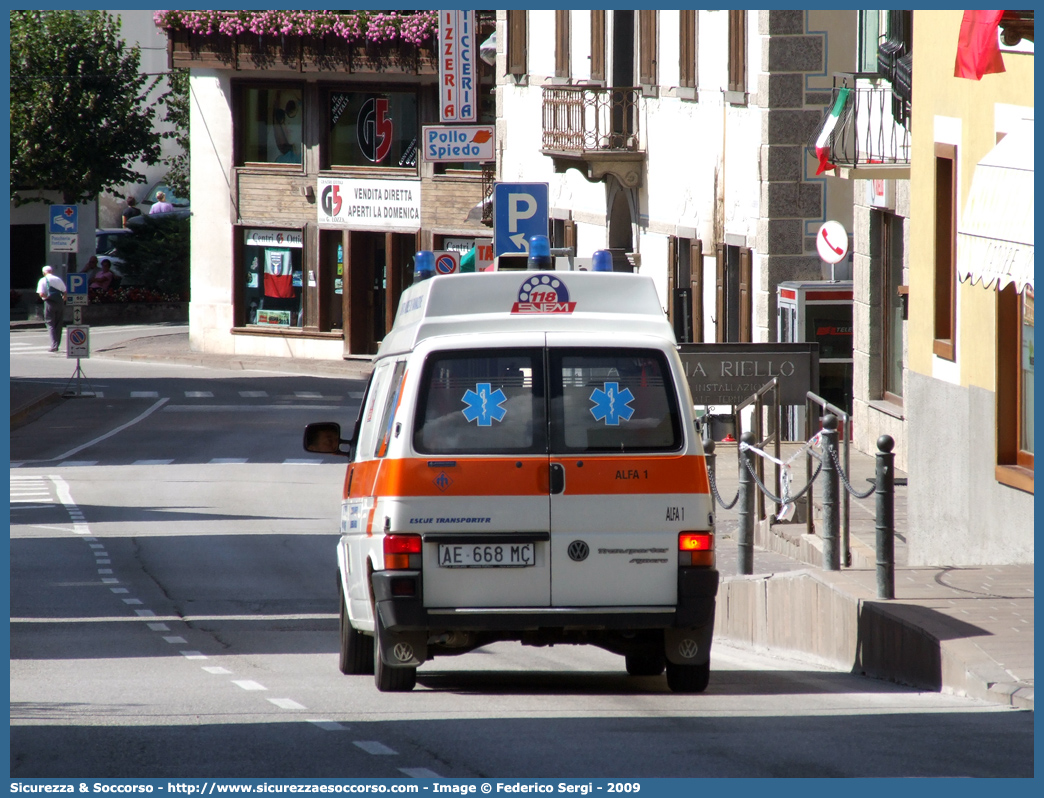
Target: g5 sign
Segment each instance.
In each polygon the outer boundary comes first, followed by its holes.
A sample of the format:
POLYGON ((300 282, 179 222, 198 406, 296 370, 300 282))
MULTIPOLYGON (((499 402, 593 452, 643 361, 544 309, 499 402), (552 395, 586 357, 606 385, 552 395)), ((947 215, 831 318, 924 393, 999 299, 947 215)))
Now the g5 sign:
POLYGON ((337 184, 329 184, 321 189, 320 201, 320 205, 324 213, 330 217, 335 217, 340 215, 342 204, 342 200, 340 194, 340 186, 337 184))
POLYGON ((391 148, 393 136, 393 122, 388 116, 389 100, 384 97, 371 97, 362 104, 357 119, 357 138, 360 149, 366 159, 374 163, 380 163, 388 154, 391 148))

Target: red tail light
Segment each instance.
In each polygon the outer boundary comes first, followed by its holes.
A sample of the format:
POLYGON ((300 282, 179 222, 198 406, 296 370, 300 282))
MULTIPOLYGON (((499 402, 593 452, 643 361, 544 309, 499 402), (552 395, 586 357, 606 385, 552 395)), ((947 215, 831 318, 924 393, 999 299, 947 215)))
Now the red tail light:
POLYGON ((711 567, 715 566, 714 537, 711 532, 679 532, 678 544, 679 554, 679 566, 694 566, 711 567))
POLYGON ((421 568, 422 539, 419 535, 409 534, 389 534, 384 537, 383 543, 384 561, 385 570, 415 570, 421 568))

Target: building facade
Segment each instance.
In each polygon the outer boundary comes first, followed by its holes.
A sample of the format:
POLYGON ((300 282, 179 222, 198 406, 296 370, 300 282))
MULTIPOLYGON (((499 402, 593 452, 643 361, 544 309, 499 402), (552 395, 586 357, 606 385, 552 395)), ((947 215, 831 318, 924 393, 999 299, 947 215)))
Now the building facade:
MULTIPOLYGON (((285 11, 292 36, 238 31, 233 26, 269 24, 248 12, 225 12, 224 27, 203 36, 181 18, 168 22, 171 65, 190 68, 192 155, 192 300, 190 306, 190 343, 194 350, 310 358, 336 358, 372 355, 392 323, 401 291, 411 283, 413 255, 419 249, 464 248, 490 235, 481 212, 486 183, 480 163, 434 164, 419 155, 421 126, 439 123, 433 11, 402 15, 329 14, 341 29, 370 25, 373 33, 352 43, 338 33, 314 34, 299 27, 308 23, 285 11), (417 42, 404 39, 406 29, 428 31, 417 42)), ((477 61, 480 96, 479 122, 494 121, 493 68, 477 61)), ((477 13, 477 38, 492 34, 492 15, 477 13)))
POLYGON ((913 151, 910 184, 908 367, 904 398, 908 425, 910 564, 1032 563, 1034 540, 1033 420, 1033 171, 1034 63, 1032 49, 1032 12, 1005 12, 1000 24, 993 20, 993 47, 1003 46, 980 77, 954 77, 963 15, 992 12, 918 11, 912 16, 917 88, 913 111, 913 151))
POLYGON ((654 278, 681 341, 773 341, 777 339, 776 290, 780 281, 830 278, 816 252, 814 235, 825 218, 838 219, 851 231, 852 184, 822 177, 805 147, 831 97, 832 72, 855 69, 856 12, 643 10, 545 11, 498 11, 498 180, 548 182, 553 245, 573 248, 580 257, 605 247, 613 251, 620 268, 633 268, 654 278))

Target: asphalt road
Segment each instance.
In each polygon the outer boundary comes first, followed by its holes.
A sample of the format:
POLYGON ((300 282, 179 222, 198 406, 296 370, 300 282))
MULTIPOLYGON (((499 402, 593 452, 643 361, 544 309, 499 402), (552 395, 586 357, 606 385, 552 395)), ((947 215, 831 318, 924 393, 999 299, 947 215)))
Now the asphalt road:
MULTIPOLYGON (((319 377, 94 360, 87 369, 100 398, 69 401, 11 435, 11 777, 403 777, 1032 776, 1033 714, 953 696, 919 692, 798 662, 770 658, 715 642, 710 686, 704 695, 672 695, 662 677, 628 677, 621 657, 583 647, 528 648, 506 643, 424 665, 412 694, 378 694, 370 677, 344 677, 337 670, 335 555, 343 461, 306 454, 300 449, 301 428, 310 420, 352 420, 362 384, 319 377)), ((62 381, 70 364, 33 350, 28 332, 12 342, 12 375, 62 381)))

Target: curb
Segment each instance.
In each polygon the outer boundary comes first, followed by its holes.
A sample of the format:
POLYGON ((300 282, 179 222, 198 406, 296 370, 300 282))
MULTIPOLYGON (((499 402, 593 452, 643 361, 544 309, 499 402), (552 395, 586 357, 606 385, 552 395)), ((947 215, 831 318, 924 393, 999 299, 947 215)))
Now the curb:
POLYGON ((1020 708, 1033 710, 1033 685, 1014 681, 969 639, 947 634, 948 618, 935 618, 930 625, 916 618, 923 613, 920 607, 899 602, 887 602, 840 589, 828 575, 809 570, 768 575, 726 577, 719 588, 714 634, 737 644, 759 650, 798 654, 832 667, 925 690, 946 692, 1020 708))
POLYGON ((17 429, 27 424, 44 413, 52 407, 62 402, 64 398, 58 393, 53 391, 42 396, 36 398, 11 411, 11 430, 17 429))

